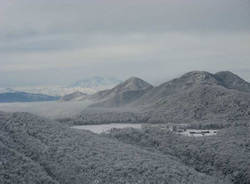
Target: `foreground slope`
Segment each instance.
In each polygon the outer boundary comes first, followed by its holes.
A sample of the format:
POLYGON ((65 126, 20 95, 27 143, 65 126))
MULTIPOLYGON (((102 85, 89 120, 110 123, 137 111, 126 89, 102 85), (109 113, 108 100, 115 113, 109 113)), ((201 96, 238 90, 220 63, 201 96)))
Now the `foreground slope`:
POLYGON ((167 183, 171 184, 186 183, 199 184, 222 183, 215 178, 200 173, 180 163, 173 157, 156 153, 152 153, 111 139, 100 137, 95 134, 86 131, 78 130, 74 130, 57 123, 26 113, 16 113, 10 114, 0 113, 0 183, 23 183, 27 184, 32 183, 56 183, 65 184, 84 183, 88 184, 95 183, 109 184, 128 183, 167 183))

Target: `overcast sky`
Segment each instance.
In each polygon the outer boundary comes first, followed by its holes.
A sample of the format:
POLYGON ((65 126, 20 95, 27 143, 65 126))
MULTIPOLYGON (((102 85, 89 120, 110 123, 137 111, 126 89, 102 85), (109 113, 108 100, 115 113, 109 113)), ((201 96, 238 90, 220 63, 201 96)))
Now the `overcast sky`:
POLYGON ((204 70, 212 72, 223 70, 231 70, 250 82, 250 0, 0 0, 0 87, 26 86, 33 85, 67 85, 74 81, 93 76, 110 76, 125 79, 131 76, 137 76, 154 83, 170 79, 191 70, 204 70))

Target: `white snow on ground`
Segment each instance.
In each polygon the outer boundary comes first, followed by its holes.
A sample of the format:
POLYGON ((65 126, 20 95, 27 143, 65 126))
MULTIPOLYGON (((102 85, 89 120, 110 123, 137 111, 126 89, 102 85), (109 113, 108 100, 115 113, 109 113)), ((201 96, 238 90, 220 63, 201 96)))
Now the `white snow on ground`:
MULTIPOLYGON (((143 128, 143 126, 150 128, 151 127, 157 127, 159 128, 168 130, 173 131, 171 128, 166 128, 166 125, 162 124, 164 125, 158 124, 159 125, 149 124, 138 124, 120 123, 112 123, 110 124, 106 124, 90 125, 86 125, 72 126, 72 128, 79 129, 88 130, 98 134, 107 132, 114 128, 122 129, 123 128, 134 128, 139 129, 143 128), (162 128, 163 127, 165 128, 162 128)), ((218 130, 202 130, 192 129, 188 129, 182 132, 174 132, 181 135, 188 136, 198 137, 207 136, 212 136, 217 134, 218 130)))
POLYGON ((218 130, 204 130, 190 129, 186 129, 188 130, 181 132, 179 132, 177 133, 185 136, 192 136, 196 137, 207 136, 212 136, 217 134, 218 130))
POLYGON ((77 129, 82 129, 91 131, 98 134, 107 132, 114 128, 120 128, 118 129, 127 128, 133 128, 140 129, 142 128, 142 124, 136 124, 120 123, 111 123, 113 124, 109 124, 93 125, 87 125, 75 126, 71 127, 77 129))

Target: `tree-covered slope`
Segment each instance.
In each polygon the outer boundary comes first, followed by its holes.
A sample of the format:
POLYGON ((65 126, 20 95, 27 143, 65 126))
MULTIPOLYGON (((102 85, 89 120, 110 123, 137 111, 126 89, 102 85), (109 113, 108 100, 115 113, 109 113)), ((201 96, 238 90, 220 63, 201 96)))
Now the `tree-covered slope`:
POLYGON ((160 152, 167 155, 171 155, 180 159, 184 163, 196 169, 197 171, 205 173, 209 175, 219 175, 224 176, 236 184, 250 184, 250 129, 249 124, 234 126, 219 130, 217 136, 193 137, 189 137, 175 134, 175 133, 157 128, 146 128, 142 130, 130 129, 112 130, 108 136, 130 144, 135 145, 141 148, 152 151, 160 152))
POLYGON ((45 119, 26 113, 19 113, 7 114, 1 113, 0 120, 0 143, 1 147, 0 164, 0 181, 3 183, 23 183, 27 184, 32 183, 43 183, 78 184, 105 183, 110 184, 129 183, 133 184, 138 183, 163 183, 176 184, 180 183, 200 184, 223 183, 217 179, 198 172, 184 165, 171 156, 151 152, 107 138, 104 138, 90 132, 71 129, 56 122, 45 119))

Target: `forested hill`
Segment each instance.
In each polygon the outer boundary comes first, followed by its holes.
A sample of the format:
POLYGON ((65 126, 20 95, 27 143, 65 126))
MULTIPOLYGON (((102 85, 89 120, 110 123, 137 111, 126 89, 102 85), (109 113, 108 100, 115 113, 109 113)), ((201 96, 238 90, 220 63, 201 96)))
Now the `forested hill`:
POLYGON ((184 184, 196 184, 227 183, 221 181, 216 178, 202 174, 189 167, 185 166, 174 157, 157 153, 153 153, 112 139, 101 137, 95 134, 81 130, 75 130, 55 122, 26 113, 16 113, 10 114, 0 113, 0 183, 23 184, 45 183, 66 184, 90 184, 94 183, 111 184, 139 183, 144 184, 155 183, 184 184))

